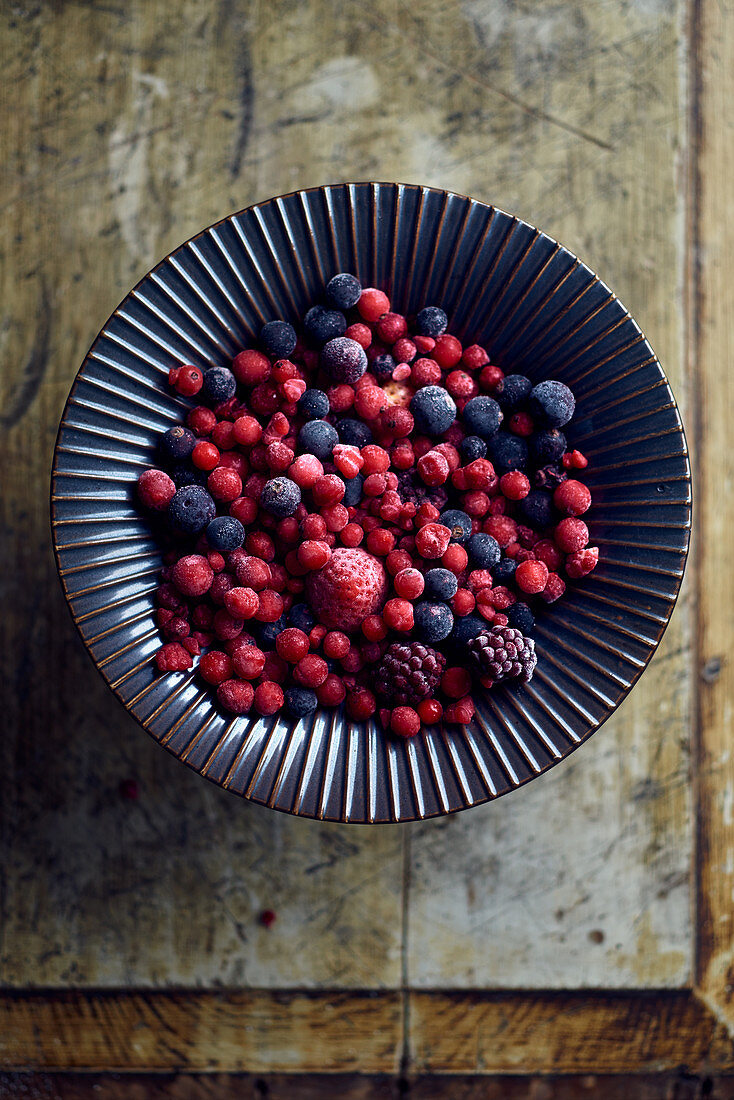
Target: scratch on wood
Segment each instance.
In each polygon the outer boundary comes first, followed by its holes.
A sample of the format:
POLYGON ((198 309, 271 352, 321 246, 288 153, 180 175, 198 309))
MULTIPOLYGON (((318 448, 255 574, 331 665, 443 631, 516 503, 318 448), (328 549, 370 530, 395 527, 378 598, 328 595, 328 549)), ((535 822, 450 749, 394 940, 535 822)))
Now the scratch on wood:
POLYGON ((231 177, 235 179, 239 176, 252 125, 254 106, 254 86, 252 76, 252 63, 250 50, 247 41, 243 40, 240 51, 239 65, 241 85, 239 100, 240 104, 240 115, 236 142, 230 168, 231 177))
POLYGON ((42 278, 40 289, 36 335, 27 360, 22 370, 20 378, 10 394, 6 411, 0 419, 4 428, 13 425, 26 414, 38 391, 47 367, 50 333, 51 302, 46 281, 42 278))

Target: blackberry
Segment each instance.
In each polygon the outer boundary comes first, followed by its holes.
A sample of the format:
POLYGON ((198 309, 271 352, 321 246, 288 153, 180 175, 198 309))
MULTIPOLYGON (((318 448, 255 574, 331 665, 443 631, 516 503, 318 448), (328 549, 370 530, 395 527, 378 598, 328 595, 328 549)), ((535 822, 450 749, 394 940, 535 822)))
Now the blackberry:
POLYGON ((472 532, 472 522, 467 513, 457 509, 449 509, 441 514, 440 519, 441 524, 447 527, 451 530, 451 542, 463 544, 472 532))
POLYGON ((405 643, 397 642, 390 645, 383 656, 375 674, 375 691, 395 705, 411 705, 433 695, 440 681, 446 662, 445 656, 430 647, 416 642, 405 643))
POLYGON ((496 471, 500 475, 515 469, 522 470, 528 465, 528 446, 526 440, 521 437, 513 435, 500 431, 489 441, 488 452, 496 471))
POLYGON ((178 461, 187 458, 192 452, 197 441, 195 434, 189 429, 181 425, 176 425, 165 432, 160 440, 159 448, 162 455, 165 459, 178 461))
POLYGON ((347 326, 346 319, 341 312, 329 310, 322 306, 318 305, 309 309, 303 320, 304 332, 309 344, 319 349, 332 339, 343 336, 347 326))
POLYGON ((310 607, 304 603, 299 603, 293 605, 288 613, 288 625, 302 630, 306 633, 310 632, 316 624, 316 620, 310 607))
POLYGON ((231 516, 221 516, 214 519, 207 525, 206 532, 207 542, 212 549, 218 551, 230 551, 242 546, 245 534, 244 526, 239 520, 231 516))
POLYGON ((496 434, 503 420, 503 413, 497 401, 487 396, 478 396, 469 400, 463 410, 462 415, 465 426, 471 434, 477 435, 486 440, 490 438, 496 434))
POLYGON ((417 430, 422 433, 431 437, 443 435, 455 420, 457 411, 455 403, 449 393, 442 387, 434 385, 429 385, 418 390, 411 399, 409 407, 414 419, 417 430))
POLYGON ((362 497, 362 489, 364 482, 364 478, 361 474, 357 474, 354 478, 348 479, 344 479, 345 489, 345 493, 341 502, 344 507, 355 507, 359 505, 362 497))
POLYGON ((197 534, 203 530, 216 515, 216 505, 209 492, 200 485, 188 485, 179 489, 170 502, 167 513, 170 526, 175 530, 185 534, 197 534))
POLYGON ((370 370, 379 381, 386 381, 391 378, 396 365, 395 361, 392 355, 388 353, 377 355, 370 364, 370 370))
POLYGON ((338 421, 336 426, 340 441, 345 444, 361 447, 373 442, 374 438, 371 430, 366 423, 356 419, 345 417, 338 421))
POLYGON ((496 399, 504 411, 515 411, 528 397, 532 388, 532 383, 526 376, 515 374, 505 376, 494 389, 496 399))
POLYGON ((329 304, 338 310, 343 311, 356 305, 362 293, 362 288, 358 279, 350 273, 339 273, 332 277, 326 287, 326 297, 329 304))
POLYGON ((533 488, 528 494, 518 505, 518 511, 525 522, 536 529, 549 527, 553 523, 554 513, 552 497, 550 493, 533 488))
POLYGON ((547 465, 535 471, 533 478, 533 486, 538 489, 546 489, 552 491, 569 478, 567 473, 562 467, 555 465, 547 465))
POLYGON ((448 323, 448 317, 444 310, 439 307, 433 306, 426 306, 417 313, 415 326, 418 334, 430 337, 435 338, 443 334, 446 330, 448 323))
POLYGON ((365 374, 368 364, 366 353, 360 344, 349 338, 341 336, 328 340, 321 352, 320 359, 320 365, 327 375, 336 383, 352 384, 365 374))
POLYGON ((448 637, 454 626, 454 617, 450 608, 446 603, 438 602, 421 601, 414 606, 414 620, 416 633, 425 641, 431 643, 439 642, 448 637))
POLYGON ((531 390, 529 397, 529 408, 532 416, 540 423, 550 427, 562 427, 572 419, 575 409, 575 399, 571 390, 563 383, 553 380, 548 380, 540 383, 531 390))
POLYGON ((330 406, 328 396, 324 391, 314 388, 305 390, 297 403, 298 410, 307 420, 320 419, 324 418, 328 414, 330 406))
POLYGON ((467 542, 466 547, 471 565, 475 568, 482 569, 490 569, 500 561, 501 551, 499 544, 493 536, 483 533, 477 533, 470 536, 467 542))
POLYGON ((477 459, 486 457, 487 453, 487 443, 480 436, 474 435, 467 435, 459 444, 459 451, 462 461, 462 465, 466 465, 477 459))
POLYGON ((296 348, 297 338, 295 329, 287 322, 280 320, 275 320, 265 324, 260 332, 259 341, 261 349, 272 358, 279 359, 288 358, 296 348))
POLYGON ((471 613, 467 615, 457 619, 453 630, 449 640, 462 650, 467 645, 470 640, 486 629, 487 625, 486 620, 475 614, 471 613))
POLYGON ((298 434, 298 444, 302 451, 314 455, 322 461, 328 459, 339 439, 337 431, 331 424, 324 420, 312 420, 302 426, 298 434))
POLYGON ((203 398, 213 404, 218 404, 228 400, 235 395, 237 386, 236 378, 229 368, 223 367, 212 367, 204 372, 204 378, 201 393, 203 398))
POLYGON ((315 692, 311 690, 302 688, 292 687, 285 690, 285 704, 288 711, 294 718, 302 718, 312 713, 316 710, 318 703, 317 697, 315 692))
POLYGON ((513 558, 504 557, 489 569, 493 579, 498 585, 505 585, 513 579, 517 567, 517 563, 513 558))
POLYGON ((428 487, 416 479, 411 471, 402 471, 397 473, 398 481, 398 492, 403 503, 414 503, 417 507, 427 502, 432 504, 441 511, 446 505, 448 501, 448 493, 443 486, 428 487))
POLYGON ((528 605, 524 602, 518 601, 506 610, 509 625, 521 631, 524 635, 528 635, 533 632, 535 625, 535 619, 528 605))
POLYGON ((260 505, 272 515, 281 518, 293 515, 301 501, 301 491, 294 481, 286 477, 276 477, 267 482, 260 495, 260 505))
POLYGON ((456 593, 458 589, 458 583, 456 575, 448 569, 438 567, 428 570, 424 576, 425 585, 423 595, 428 598, 445 601, 451 599, 456 593))
POLYGON ((560 461, 567 448, 567 438, 557 427, 538 431, 531 436, 529 441, 530 453, 537 464, 543 465, 560 461))
POLYGON ((527 683, 532 677, 537 661, 534 639, 526 638, 518 628, 507 626, 495 626, 484 630, 468 643, 467 647, 482 675, 488 677, 495 683, 518 678, 527 683))

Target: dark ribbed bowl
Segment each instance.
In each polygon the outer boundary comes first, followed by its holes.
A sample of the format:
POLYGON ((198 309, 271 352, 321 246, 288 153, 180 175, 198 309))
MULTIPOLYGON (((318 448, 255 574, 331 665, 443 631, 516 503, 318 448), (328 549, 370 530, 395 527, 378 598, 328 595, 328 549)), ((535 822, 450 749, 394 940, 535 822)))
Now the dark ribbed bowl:
POLYGON ((672 392, 653 351, 629 313, 590 269, 553 239, 512 215, 459 195, 412 185, 362 183, 313 189, 270 200, 228 217, 184 244, 146 276, 107 321, 77 375, 61 421, 53 467, 52 522, 59 572, 74 620, 96 665, 119 699, 158 742, 205 777, 245 797, 294 814, 347 822, 406 821, 459 810, 503 795, 562 760, 612 713, 643 671, 661 639, 680 587, 689 539, 691 488, 686 442, 672 392), (298 319, 333 274, 343 269, 388 292, 396 309, 410 314, 427 302, 447 309, 452 333, 487 345, 494 363, 538 380, 552 376, 572 386, 578 402, 569 440, 589 457, 591 541, 601 547, 599 568, 541 615, 537 630, 539 665, 531 685, 501 688, 478 697, 477 717, 468 730, 435 728, 406 743, 389 742, 374 723, 354 723, 339 711, 320 712, 312 720, 226 717, 192 672, 157 675, 151 660, 160 642, 152 604, 160 553, 135 503, 135 480, 152 463, 157 435, 184 415, 188 405, 170 394, 165 377, 172 363, 223 364, 270 318, 298 319))

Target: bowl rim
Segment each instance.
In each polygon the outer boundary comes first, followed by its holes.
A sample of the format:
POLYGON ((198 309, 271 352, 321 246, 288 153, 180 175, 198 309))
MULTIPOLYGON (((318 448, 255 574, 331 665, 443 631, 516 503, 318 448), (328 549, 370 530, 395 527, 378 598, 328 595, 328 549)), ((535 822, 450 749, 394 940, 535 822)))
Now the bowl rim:
POLYGON ((294 189, 257 201, 223 216, 179 243, 148 269, 125 294, 98 330, 82 359, 65 400, 54 441, 49 486, 50 532, 56 570, 67 608, 87 655, 109 689, 125 710, 148 735, 180 763, 218 788, 242 800, 297 818, 353 826, 399 826, 453 815, 503 799, 556 767, 583 746, 603 726, 633 689, 657 652, 679 600, 689 556, 693 527, 694 490, 689 445, 678 403, 667 375, 652 345, 633 315, 607 283, 585 262, 555 237, 528 221, 496 205, 453 190, 417 183, 370 179, 343 181, 294 189), (121 695, 93 654, 83 633, 80 620, 74 612, 61 563, 57 537, 58 523, 54 493, 59 457, 59 447, 67 416, 85 365, 108 326, 125 304, 147 280, 183 248, 221 226, 252 211, 300 195, 310 195, 354 187, 388 188, 453 197, 500 215, 546 239, 571 258, 608 294, 610 301, 616 301, 624 313, 623 321, 631 322, 652 353, 652 360, 658 367, 673 400, 672 408, 683 445, 679 457, 684 458, 686 469, 685 482, 687 486, 686 521, 676 527, 685 537, 680 573, 676 575, 675 595, 670 599, 664 621, 658 624, 654 641, 644 661, 629 677, 629 682, 616 702, 607 707, 602 719, 591 724, 587 732, 570 746, 560 759, 554 758, 501 792, 479 798, 469 804, 418 814, 412 818, 361 820, 322 813, 308 814, 239 792, 178 754, 170 745, 159 740, 121 695))

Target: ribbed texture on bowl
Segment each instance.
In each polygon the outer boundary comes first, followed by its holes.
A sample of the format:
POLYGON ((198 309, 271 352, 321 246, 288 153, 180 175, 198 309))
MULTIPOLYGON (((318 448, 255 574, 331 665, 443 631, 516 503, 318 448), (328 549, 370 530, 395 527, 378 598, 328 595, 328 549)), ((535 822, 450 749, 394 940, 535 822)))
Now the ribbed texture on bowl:
POLYGON ((118 697, 155 739, 201 774, 246 798, 304 816, 351 822, 407 821, 462 809, 506 793, 563 759, 610 715, 642 672, 665 631, 682 579, 690 527, 690 474, 685 440, 672 392, 648 342, 614 294, 577 258, 539 230, 497 209, 455 194, 409 185, 363 183, 313 189, 274 199, 225 219, 177 249, 140 282, 107 322, 77 375, 60 426, 52 476, 52 525, 59 570, 72 615, 97 666, 118 697), (193 672, 158 675, 150 660, 160 643, 152 602, 161 555, 135 503, 135 480, 153 461, 157 435, 184 416, 188 405, 168 392, 166 377, 170 365, 226 363, 271 318, 298 319, 333 274, 344 269, 387 291, 395 308, 408 314, 429 303, 447 310, 452 333, 486 345, 495 364, 537 379, 556 377, 572 387, 578 403, 569 441, 588 456, 593 505, 588 517, 593 543, 600 545, 600 566, 589 578, 570 584, 563 599, 542 613, 537 626, 538 668, 531 684, 478 695, 477 718, 467 730, 435 727, 405 744, 388 741, 374 723, 352 723, 340 710, 295 723, 285 718, 227 718, 193 672))

